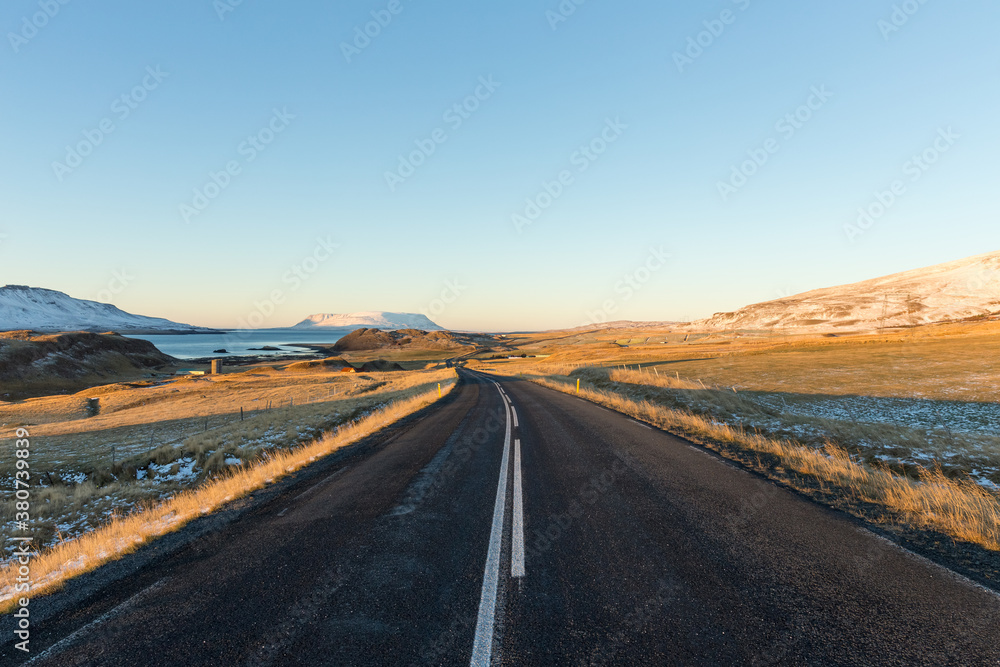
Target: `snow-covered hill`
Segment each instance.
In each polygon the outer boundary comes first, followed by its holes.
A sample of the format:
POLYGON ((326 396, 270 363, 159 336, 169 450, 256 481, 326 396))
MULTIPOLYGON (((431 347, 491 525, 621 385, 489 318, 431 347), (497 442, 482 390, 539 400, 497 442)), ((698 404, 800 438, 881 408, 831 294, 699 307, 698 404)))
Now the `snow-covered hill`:
POLYGON ((311 315, 301 322, 295 325, 295 328, 324 327, 365 327, 383 329, 417 329, 430 331, 443 329, 424 315, 420 314, 377 311, 367 311, 347 314, 333 314, 323 313, 311 315))
POLYGON ((693 328, 722 329, 769 329, 774 328, 820 330, 861 329, 922 324, 997 313, 1000 309, 1000 252, 993 252, 960 260, 847 285, 816 290, 776 300, 750 305, 734 312, 718 313, 707 319, 690 323, 693 328))
POLYGON ((204 328, 175 322, 164 319, 130 314, 111 304, 74 298, 60 291, 17 285, 0 286, 0 331, 28 329, 44 332, 71 331, 116 331, 120 333, 132 333, 156 331, 212 331, 204 328))

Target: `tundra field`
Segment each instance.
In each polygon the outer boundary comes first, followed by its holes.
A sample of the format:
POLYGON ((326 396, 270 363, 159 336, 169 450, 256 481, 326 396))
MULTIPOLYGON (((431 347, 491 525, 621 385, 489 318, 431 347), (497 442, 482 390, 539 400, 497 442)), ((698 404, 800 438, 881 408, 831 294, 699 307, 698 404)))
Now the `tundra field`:
MULTIPOLYGON (((25 427, 31 435, 32 529, 36 545, 45 548, 82 534, 112 518, 162 500, 218 476, 258 462, 270 456, 308 443, 333 430, 401 401, 436 390, 437 383, 448 383, 454 379, 454 370, 420 370, 377 373, 342 373, 339 366, 307 361, 277 366, 263 366, 221 374, 111 384, 66 395, 32 398, 15 402, 0 402, 0 484, 13 489, 15 430, 25 427)), ((16 526, 14 500, 9 494, 0 507, 3 539, 9 536, 16 526)))
POLYGON ((1000 327, 994 322, 937 325, 857 335, 780 336, 766 332, 690 333, 675 329, 608 330, 513 336, 510 341, 526 358, 482 359, 470 362, 483 370, 516 376, 571 393, 580 385, 581 396, 700 442, 771 477, 877 523, 926 527, 994 551, 1000 548, 1000 410, 995 393, 1000 381, 1000 327))
MULTIPOLYGON (((462 344, 440 349, 392 343, 342 353, 342 358, 254 366, 214 376, 164 377, 103 385, 69 394, 0 402, 0 482, 13 489, 15 430, 26 427, 31 436, 32 530, 54 587, 67 576, 88 569, 161 533, 174 514, 206 512, 241 494, 220 483, 256 488, 352 439, 423 406, 455 383, 454 364, 532 381, 566 392, 597 402, 698 442, 769 477, 893 531, 920 531, 989 552, 984 578, 1000 576, 994 556, 1000 549, 1000 411, 994 395, 1000 376, 1000 324, 988 321, 926 326, 875 333, 795 336, 761 332, 704 333, 675 328, 598 329, 472 337, 462 344), (355 366, 368 362, 412 370, 344 374, 345 359, 355 366), (84 563, 70 573, 63 568, 64 552, 84 563)), ((3 538, 15 531, 13 498, 0 505, 3 538)))
POLYGON ((564 339, 526 339, 518 342, 522 352, 552 356, 489 364, 522 372, 582 379, 596 386, 613 383, 633 391, 656 391, 657 399, 672 407, 691 410, 723 422, 814 445, 835 441, 869 461, 881 461, 900 467, 940 465, 948 476, 969 476, 995 491, 1000 483, 1000 345, 1000 325, 945 325, 883 334, 842 337, 781 337, 724 334, 710 335, 611 333, 564 339))

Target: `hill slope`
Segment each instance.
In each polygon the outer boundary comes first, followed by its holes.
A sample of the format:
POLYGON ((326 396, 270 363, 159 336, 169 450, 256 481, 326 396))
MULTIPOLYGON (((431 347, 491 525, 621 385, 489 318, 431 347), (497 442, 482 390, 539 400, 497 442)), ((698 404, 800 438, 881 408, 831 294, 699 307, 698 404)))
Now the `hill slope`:
POLYGON ((409 329, 390 331, 368 328, 362 328, 354 331, 340 339, 332 346, 331 351, 362 351, 404 347, 408 347, 424 349, 445 349, 470 347, 471 343, 461 336, 441 331, 429 332, 421 330, 409 329))
POLYGON ((96 332, 113 330, 130 333, 174 331, 193 332, 199 331, 206 332, 210 329, 174 322, 166 319, 130 314, 111 304, 74 298, 60 291, 17 285, 0 286, 0 331, 23 330, 33 330, 45 332, 70 331, 91 331, 96 332))
POLYGON ((53 334, 35 334, 24 331, 0 334, 0 399, 6 400, 65 391, 76 391, 95 385, 145 377, 152 371, 176 363, 176 359, 162 353, 150 342, 116 335, 81 332, 53 334))
POLYGON ((692 328, 725 329, 768 329, 772 328, 822 330, 851 329, 872 329, 881 326, 909 326, 993 314, 1000 311, 1000 252, 993 252, 956 261, 895 274, 847 285, 815 290, 776 300, 750 305, 733 312, 717 313, 709 318, 691 323, 692 328))
POLYGON ((348 314, 337 314, 321 313, 311 315, 294 326, 296 328, 325 327, 366 327, 384 329, 421 329, 427 331, 439 331, 444 329, 424 315, 420 314, 377 311, 365 311, 348 314))

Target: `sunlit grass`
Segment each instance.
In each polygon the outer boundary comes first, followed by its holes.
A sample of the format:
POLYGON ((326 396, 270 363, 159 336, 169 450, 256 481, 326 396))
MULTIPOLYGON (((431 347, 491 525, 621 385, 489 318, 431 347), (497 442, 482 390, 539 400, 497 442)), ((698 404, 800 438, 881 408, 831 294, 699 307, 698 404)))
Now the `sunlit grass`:
MULTIPOLYGON (((627 393, 631 385, 618 385, 613 389, 588 387, 584 383, 579 396, 703 444, 723 443, 739 450, 773 456, 781 463, 769 472, 795 485, 795 481, 777 467, 812 478, 833 489, 846 501, 849 509, 862 503, 871 503, 889 510, 901 523, 935 530, 955 538, 1000 552, 1000 496, 969 480, 948 478, 938 470, 921 470, 917 477, 898 474, 884 467, 873 467, 851 457, 847 451, 831 442, 820 448, 804 446, 791 440, 774 438, 723 422, 714 417, 631 397, 627 393)), ((526 379, 566 393, 576 393, 575 382, 568 374, 579 373, 578 366, 546 367, 521 375, 526 379)), ((652 385, 709 393, 713 389, 702 389, 702 384, 648 373, 642 377, 652 385)), ((720 391, 730 409, 737 410, 741 407, 738 392, 729 396, 720 391)), ((637 372, 612 372, 612 379, 636 381, 637 372)))
MULTIPOLYGON (((118 516, 93 531, 44 551, 31 560, 32 598, 58 589, 69 579, 131 552, 157 537, 178 529, 193 519, 216 510, 225 504, 263 487, 416 411, 438 399, 437 388, 398 399, 386 407, 355 422, 345 425, 307 445, 290 450, 271 452, 258 463, 229 470, 195 488, 181 492, 164 501, 124 516, 118 516)), ((14 607, 14 587, 17 571, 16 562, 0 570, 0 614, 10 610, 14 607)), ((446 392, 455 387, 454 372, 448 371, 452 378, 442 381, 442 389, 446 392)))

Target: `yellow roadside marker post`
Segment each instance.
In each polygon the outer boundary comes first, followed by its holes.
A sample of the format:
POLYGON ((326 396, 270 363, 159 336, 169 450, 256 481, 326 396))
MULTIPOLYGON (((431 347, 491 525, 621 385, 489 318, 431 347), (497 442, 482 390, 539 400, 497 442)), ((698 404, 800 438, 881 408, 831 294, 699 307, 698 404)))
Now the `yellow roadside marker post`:
POLYGON ((441 384, 439 382, 437 385, 439 394, 439 398, 443 397, 442 396, 441 384))
POLYGON ((580 380, 578 377, 576 384, 576 393, 579 394, 580 388, 580 380))

